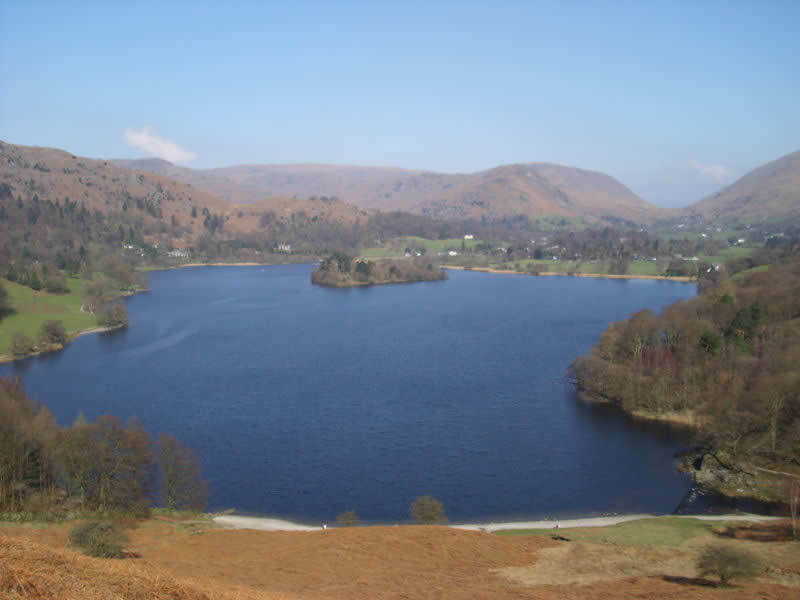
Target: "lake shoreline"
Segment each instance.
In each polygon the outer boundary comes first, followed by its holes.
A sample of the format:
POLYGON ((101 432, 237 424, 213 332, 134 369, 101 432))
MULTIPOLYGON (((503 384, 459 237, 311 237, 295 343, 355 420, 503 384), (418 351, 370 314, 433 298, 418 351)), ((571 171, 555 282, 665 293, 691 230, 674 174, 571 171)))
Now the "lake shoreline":
MULTIPOLYGON (((739 501, 751 501, 771 503, 781 503, 780 498, 774 495, 774 482, 770 482, 765 473, 760 478, 751 471, 768 471, 744 462, 721 462, 712 450, 704 448, 696 449, 681 453, 675 469, 688 475, 694 483, 730 500, 739 501)), ((699 432, 707 419, 693 411, 672 411, 658 413, 641 410, 628 410, 615 401, 604 397, 600 397, 579 389, 577 395, 579 401, 589 405, 609 406, 634 420, 659 423, 672 428, 684 430, 693 434, 699 432)))
POLYGON ((590 405, 605 406, 611 407, 636 420, 661 423, 695 431, 700 427, 702 418, 692 411, 671 411, 660 413, 650 412, 642 410, 638 410, 630 411, 625 409, 617 403, 609 399, 590 394, 584 390, 576 390, 578 398, 580 401, 590 405))
MULTIPOLYGON (((722 515, 659 515, 644 513, 635 514, 563 519, 550 519, 530 521, 497 521, 444 524, 439 525, 462 530, 488 532, 533 529, 566 529, 575 528, 606 527, 637 520, 665 517, 711 521, 734 521, 749 522, 777 520, 783 518, 769 515, 733 513, 722 515)), ((265 531, 299 532, 320 531, 329 524, 320 522, 319 526, 278 518, 230 515, 212 516, 213 522, 223 528, 232 529, 249 529, 265 531)), ((407 527, 416 525, 407 523, 398 523, 391 526, 407 527)), ((366 525, 362 527, 379 526, 387 526, 385 524, 366 525)), ((330 523, 331 527, 339 527, 334 523, 330 523)))
MULTIPOLYGON (((159 395, 158 382, 148 378, 140 382, 126 367, 126 361, 135 359, 140 367, 171 370, 191 378, 193 373, 205 373, 207 363, 203 362, 199 371, 195 360, 205 361, 204 341, 223 333, 223 340, 231 340, 231 347, 258 348, 258 374, 264 374, 263 364, 292 364, 303 368, 302 385, 286 383, 287 394, 277 403, 247 405, 247 385, 240 386, 243 396, 239 396, 234 378, 228 383, 211 379, 202 399, 210 406, 222 387, 240 403, 236 407, 256 420, 282 411, 284 405, 300 406, 302 398, 334 388, 339 389, 352 363, 326 353, 328 348, 344 348, 345 355, 388 357, 424 378, 436 372, 431 365, 441 365, 443 355, 453 357, 444 367, 463 375, 463 360, 451 352, 452 344, 442 341, 439 330, 458 339, 484 333, 486 323, 495 324, 497 319, 485 316, 498 290, 504 290, 503 297, 519 298, 524 295, 512 292, 530 288, 523 279, 454 277, 451 286, 425 286, 431 293, 407 285, 381 290, 381 294, 309 293, 308 264, 271 269, 199 269, 152 275, 153 293, 130 302, 131 317, 130 332, 82 341, 72 351, 22 364, 38 398, 54 409, 56 418, 69 424, 79 408, 86 414, 133 411, 139 398, 147 399, 159 395), (261 323, 274 339, 288 339, 297 332, 322 331, 325 335, 303 336, 287 348, 264 342, 259 330, 245 342, 240 336, 228 337, 229 323, 222 324, 221 311, 238 315, 234 330, 242 335, 261 323), (84 391, 72 385, 62 394, 59 377, 67 380, 86 364, 98 372, 84 391), (331 362, 336 379, 308 375, 323 357, 331 362), (115 391, 111 399, 95 390, 107 386, 115 391), (335 317, 343 315, 348 317, 343 324, 335 317), (373 329, 373 324, 387 325, 373 329)), ((286 459, 287 468, 257 461, 258 456, 275 455, 279 443, 266 439, 260 429, 247 427, 241 434, 242 448, 217 447, 241 428, 238 422, 224 422, 221 429, 216 420, 205 416, 215 414, 213 410, 204 411, 191 425, 204 435, 188 439, 209 461, 206 466, 216 489, 212 497, 212 507, 240 507, 256 514, 265 508, 274 514, 302 515, 333 520, 317 490, 325 488, 344 498, 347 493, 323 462, 346 460, 344 446, 339 459, 329 437, 330 423, 365 415, 356 401, 342 402, 338 391, 325 402, 325 419, 315 411, 292 420, 286 428, 293 435, 312 429, 316 435, 306 435, 306 443, 286 459), (293 475, 304 454, 316 458, 319 472, 307 481, 308 493, 302 493, 291 484, 280 489, 267 501, 252 498, 236 483, 243 481, 245 467, 255 460, 256 475, 266 479, 293 475)), ((487 407, 483 394, 472 393, 485 382, 507 405, 519 426, 510 431, 511 437, 532 448, 538 445, 529 438, 559 438, 572 432, 596 431, 599 439, 607 438, 614 449, 613 437, 625 435, 628 426, 620 417, 610 417, 596 424, 586 410, 571 406, 571 392, 554 383, 553 399, 564 397, 566 407, 555 415, 552 426, 544 426, 526 415, 535 413, 514 386, 501 387, 481 376, 461 376, 456 384, 437 379, 431 387, 449 400, 432 408, 419 395, 419 389, 413 381, 406 387, 403 375, 389 380, 393 385, 380 387, 385 380, 375 373, 366 383, 390 399, 386 406, 400 406, 399 401, 414 402, 413 409, 431 417, 421 426, 407 426, 408 438, 396 437, 388 425, 379 432, 386 437, 391 451, 379 449, 374 455, 386 465, 395 451, 415 452, 423 438, 441 437, 442 452, 457 458, 476 446, 465 442, 462 436, 438 433, 465 429, 478 417, 478 430, 505 443, 509 434, 503 412, 487 407), (466 417, 449 395, 465 397, 472 413, 466 417)), ((593 283, 604 302, 598 309, 596 298, 590 305, 604 318, 586 317, 577 338, 548 343, 543 368, 554 376, 562 376, 564 365, 575 356, 574 346, 588 344, 588 335, 602 324, 625 313, 625 307, 654 306, 694 293, 692 287, 639 285, 632 295, 617 286, 593 283)), ((661 497, 631 486, 631 501, 620 507, 658 514, 671 511, 684 495, 688 477, 673 472, 675 443, 671 438, 651 443, 643 438, 637 448, 648 460, 633 460, 631 470, 647 466, 642 478, 621 474, 618 483, 625 488, 628 480, 653 482, 645 487, 666 490, 661 497), (665 466, 664 477, 652 470, 653 460, 665 466)), ((528 515, 526 499, 510 501, 481 494, 496 476, 517 479, 528 461, 520 458, 485 470, 488 475, 476 474, 467 466, 458 484, 480 491, 458 511, 462 515, 496 515, 528 515)), ((488 341, 494 347, 508 348, 509 339, 528 345, 527 336, 514 337, 521 326, 536 332, 547 320, 538 313, 488 330, 488 341)), ((389 512, 379 508, 381 486, 365 481, 356 483, 363 498, 359 507, 373 518, 407 520, 403 510, 389 512)), ((582 515, 580 502, 557 498, 534 504, 537 515, 582 515)), ((180 432, 181 421, 175 422, 165 402, 165 409, 150 413, 152 431, 165 430, 180 432)), ((429 489, 416 482, 411 468, 399 486, 405 498, 429 489)), ((184 402, 193 387, 176 378, 176 402, 184 402)), ((597 505, 612 507, 619 492, 617 483, 598 493, 600 501, 604 493, 613 501, 597 505)), ((571 289, 568 280, 541 280, 547 290, 571 289)), ((522 490, 520 496, 536 496, 535 488, 523 480, 514 486, 522 490)), ((506 367, 524 362, 518 353, 510 351, 506 367)), ((449 468, 435 469, 436 479, 447 480, 449 468)), ((235 368, 248 367, 241 358, 226 361, 235 368)), ((557 318, 572 319, 573 309, 557 312, 557 318)), ((592 487, 602 477, 588 472, 592 487)), ((357 457, 352 459, 352 468, 358 468, 364 461, 357 457)), ((561 309, 565 301, 558 298, 554 306, 561 309)), ((353 432, 364 428, 358 425, 347 425, 353 432)), ((587 302, 578 298, 574 306, 585 306, 587 302)), ((594 455, 604 456, 606 445, 594 455)), ((528 306, 524 300, 512 305, 528 306)), ((558 471, 556 467, 546 466, 546 470, 558 471)), ((99 331, 93 327, 83 334, 99 331)), ((584 289, 591 279, 578 286, 584 289)))
MULTIPOLYGON (((9 363, 45 354, 49 354, 63 350, 67 345, 72 340, 85 335, 113 331, 127 327, 127 323, 111 326, 95 326, 68 332, 67 344, 52 344, 46 348, 22 355, 18 356, 7 354, 0 354, 0 364, 9 363)), ((124 291, 119 294, 118 298, 129 297, 136 294, 150 292, 150 288, 136 288, 138 289, 124 291)))
POLYGON ((260 262, 248 261, 238 262, 226 261, 205 263, 199 262, 182 263, 173 265, 155 266, 145 266, 137 270, 144 272, 161 271, 176 270, 174 269, 201 267, 259 267, 280 266, 304 264, 313 262, 319 258, 311 256, 300 256, 300 260, 284 262, 260 262))
POLYGON ((561 276, 591 278, 616 279, 631 279, 660 280, 684 282, 695 282, 696 278, 681 276, 649 275, 621 274, 583 273, 550 272, 546 271, 535 273, 524 272, 507 269, 500 269, 485 267, 468 267, 453 265, 441 265, 442 269, 469 271, 490 273, 497 274, 507 274, 537 276, 561 276))
POLYGON ((70 341, 79 337, 90 334, 107 332, 123 328, 127 325, 124 324, 111 327, 107 326, 97 326, 68 333, 68 339, 66 344, 53 344, 46 348, 22 355, 16 356, 5 354, 0 355, 0 363, 8 363, 50 353, 57 352, 63 350, 70 341))

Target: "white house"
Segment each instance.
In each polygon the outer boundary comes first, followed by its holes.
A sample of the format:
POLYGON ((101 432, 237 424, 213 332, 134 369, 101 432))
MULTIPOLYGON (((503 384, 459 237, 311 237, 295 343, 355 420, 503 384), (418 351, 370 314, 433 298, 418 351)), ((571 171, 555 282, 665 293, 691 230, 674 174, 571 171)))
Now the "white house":
POLYGON ((473 240, 474 238, 474 234, 465 234, 464 236, 464 240, 473 240))

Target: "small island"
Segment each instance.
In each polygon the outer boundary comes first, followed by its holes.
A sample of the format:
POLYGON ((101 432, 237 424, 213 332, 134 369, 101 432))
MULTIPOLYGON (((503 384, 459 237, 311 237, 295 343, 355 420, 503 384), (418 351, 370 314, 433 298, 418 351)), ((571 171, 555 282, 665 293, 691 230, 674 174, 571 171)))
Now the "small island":
POLYGON ((355 258, 343 253, 335 253, 320 263, 319 267, 312 272, 310 281, 314 284, 331 287, 350 287, 385 284, 443 280, 447 278, 447 274, 430 260, 422 258, 399 260, 385 259, 372 261, 359 258, 355 258))

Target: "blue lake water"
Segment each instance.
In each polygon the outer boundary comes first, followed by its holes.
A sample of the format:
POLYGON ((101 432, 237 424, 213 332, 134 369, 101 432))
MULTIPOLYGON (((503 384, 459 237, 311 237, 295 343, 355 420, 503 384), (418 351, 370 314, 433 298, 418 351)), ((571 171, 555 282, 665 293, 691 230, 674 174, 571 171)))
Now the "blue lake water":
POLYGON ((513 276, 451 271, 448 281, 341 290, 311 286, 309 264, 271 267, 196 268, 150 273, 150 291, 127 300, 131 326, 123 331, 80 337, 59 353, 0 366, 0 375, 20 374, 29 393, 50 408, 60 423, 69 425, 81 410, 90 420, 102 414, 138 417, 149 432, 176 435, 199 454, 211 486, 210 508, 275 515, 313 522, 330 521, 342 510, 354 508, 365 521, 396 522, 406 521, 409 502, 428 493, 442 500, 451 521, 568 516, 632 512, 671 513, 691 490, 689 479, 673 470, 675 452, 682 446, 678 435, 663 427, 633 422, 611 408, 586 406, 577 399, 565 372, 573 359, 589 349, 609 323, 644 308, 658 309, 696 294, 694 285, 663 281, 513 276))

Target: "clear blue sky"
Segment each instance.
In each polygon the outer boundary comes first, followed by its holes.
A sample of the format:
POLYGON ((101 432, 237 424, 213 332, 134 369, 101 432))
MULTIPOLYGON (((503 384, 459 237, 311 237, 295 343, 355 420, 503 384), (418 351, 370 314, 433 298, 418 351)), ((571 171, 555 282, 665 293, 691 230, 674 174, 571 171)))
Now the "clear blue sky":
POLYGON ((751 168, 800 148, 800 1, 532 2, 203 2, 197 1, 117 2, 2 0, 0 4, 0 139, 12 143, 57 147, 91 157, 137 157, 158 153, 197 168, 249 163, 315 162, 396 166, 466 172, 514 162, 548 161, 608 172, 654 203, 682 205, 723 186, 751 168))

